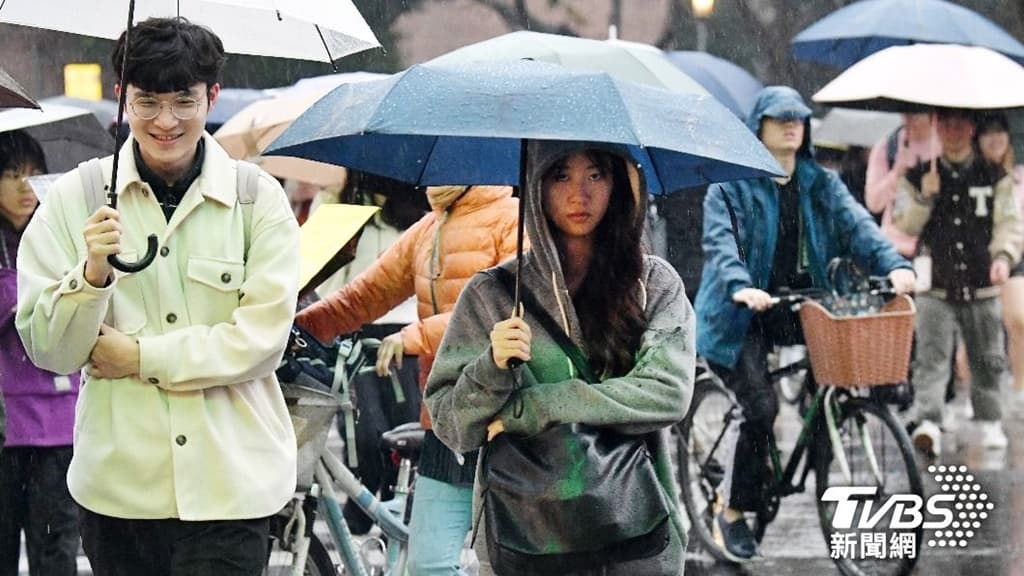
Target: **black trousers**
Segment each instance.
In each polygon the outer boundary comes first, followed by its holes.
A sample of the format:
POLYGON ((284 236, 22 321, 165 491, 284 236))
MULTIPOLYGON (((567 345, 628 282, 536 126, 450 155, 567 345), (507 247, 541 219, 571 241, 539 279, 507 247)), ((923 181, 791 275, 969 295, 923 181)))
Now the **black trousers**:
POLYGON ((730 369, 711 363, 711 368, 735 395, 743 413, 731 468, 731 484, 728 506, 741 511, 757 511, 762 505, 765 485, 768 480, 769 439, 779 408, 778 398, 769 374, 767 356, 775 345, 803 344, 797 316, 788 310, 773 309, 755 316, 747 332, 739 359, 735 367, 730 369))
POLYGON ((269 541, 269 519, 189 522, 175 519, 137 520, 114 518, 80 508, 80 520, 83 545, 95 576, 261 576, 267 562, 269 541))
POLYGON ((21 534, 24 530, 30 576, 73 576, 77 574, 76 558, 79 544, 77 506, 69 494, 66 482, 66 473, 72 454, 71 446, 54 447, 7 447, 0 455, 0 576, 18 576, 21 534))
MULTIPOLYGON (((356 390, 358 409, 355 434, 358 463, 354 470, 361 481, 371 492, 379 493, 382 500, 390 499, 393 495, 392 487, 397 481, 397 464, 391 460, 391 455, 382 449, 381 434, 402 424, 418 421, 420 413, 421 395, 418 385, 419 370, 416 356, 405 356, 398 377, 404 398, 402 402, 398 401, 390 378, 377 376, 375 372, 370 371, 356 377, 351 384, 356 390)), ((344 506, 343 512, 351 532, 364 535, 372 526, 372 521, 353 500, 349 499, 344 506)), ((337 425, 341 437, 346 438, 344 413, 338 412, 337 425)), ((347 462, 347 449, 344 453, 347 462)))

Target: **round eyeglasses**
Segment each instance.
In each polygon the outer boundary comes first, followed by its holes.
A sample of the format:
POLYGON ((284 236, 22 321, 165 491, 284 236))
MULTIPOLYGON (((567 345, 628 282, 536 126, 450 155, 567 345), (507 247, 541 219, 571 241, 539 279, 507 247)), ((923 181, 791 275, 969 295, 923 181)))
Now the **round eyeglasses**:
POLYGON ((139 118, 143 120, 152 120, 158 117, 161 113, 165 104, 168 105, 173 116, 179 120, 190 120, 196 117, 199 111, 200 101, 196 99, 183 97, 177 98, 170 102, 166 102, 153 98, 139 98, 131 102, 130 107, 133 113, 139 118))

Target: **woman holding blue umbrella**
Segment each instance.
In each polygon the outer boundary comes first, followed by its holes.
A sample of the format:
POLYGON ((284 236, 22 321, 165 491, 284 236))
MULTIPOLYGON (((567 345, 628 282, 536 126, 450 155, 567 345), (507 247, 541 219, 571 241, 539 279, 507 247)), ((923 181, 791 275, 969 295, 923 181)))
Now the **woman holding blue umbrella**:
POLYGON ((433 418, 435 433, 452 449, 462 452, 483 447, 477 478, 476 550, 481 559, 481 574, 615 574, 682 574, 686 536, 676 505, 676 489, 670 473, 666 439, 667 428, 684 416, 691 395, 694 370, 694 316, 677 273, 663 260, 643 254, 640 241, 646 194, 644 177, 624 147, 596 143, 528 141, 525 174, 525 216, 531 247, 518 263, 511 261, 476 275, 465 288, 454 311, 427 384, 425 399, 433 418), (614 460, 627 445, 646 455, 631 461, 622 477, 603 469, 601 459, 614 460), (517 294, 524 305, 518 314, 512 314, 517 294), (538 469, 523 463, 542 462, 538 469))

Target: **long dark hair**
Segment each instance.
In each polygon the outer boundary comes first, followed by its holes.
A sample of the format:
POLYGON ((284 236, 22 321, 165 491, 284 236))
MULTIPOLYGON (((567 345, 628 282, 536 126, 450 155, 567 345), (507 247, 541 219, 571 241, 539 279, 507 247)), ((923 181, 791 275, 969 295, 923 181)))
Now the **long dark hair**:
MULTIPOLYGON (((606 174, 612 175, 613 188, 608 208, 603 219, 595 231, 592 259, 588 267, 587 274, 573 298, 573 303, 578 316, 592 367, 596 374, 606 377, 621 376, 631 371, 647 322, 640 300, 640 279, 643 269, 643 254, 641 246, 642 227, 638 224, 640 206, 634 198, 624 159, 618 156, 601 150, 588 150, 584 153, 606 174)), ((564 273, 566 269, 566 256, 563 239, 556 226, 549 221, 549 228, 553 233, 564 273)), ((562 167, 559 161, 545 174, 545 178, 562 167)))

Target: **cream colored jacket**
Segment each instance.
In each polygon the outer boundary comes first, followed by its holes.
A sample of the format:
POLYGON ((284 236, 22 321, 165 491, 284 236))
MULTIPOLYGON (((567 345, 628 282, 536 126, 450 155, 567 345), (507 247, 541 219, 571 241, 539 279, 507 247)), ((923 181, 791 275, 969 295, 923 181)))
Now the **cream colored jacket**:
MULTIPOLYGON (((264 172, 252 211, 250 244, 246 258, 243 211, 236 201, 236 164, 207 133, 203 167, 168 224, 150 188, 140 180, 133 158, 131 138, 121 150, 118 189, 125 261, 135 261, 144 252, 147 234, 157 233, 161 252, 150 266, 137 274, 120 274, 105 288, 92 287, 83 277, 87 251, 81 228, 88 215, 78 171, 74 169, 55 183, 24 233, 19 255, 17 328, 31 359, 41 367, 64 374, 85 367, 102 322, 139 339, 140 375, 116 380, 84 379, 76 411, 73 459, 67 476, 73 499, 89 510, 114 517, 142 519, 177 518, 190 521, 253 518, 271 515, 283 507, 295 490, 296 453, 294 432, 274 372, 282 356, 296 304, 298 269, 298 227, 281 187, 264 172)), ((105 179, 109 183, 113 156, 102 160, 105 179)))

